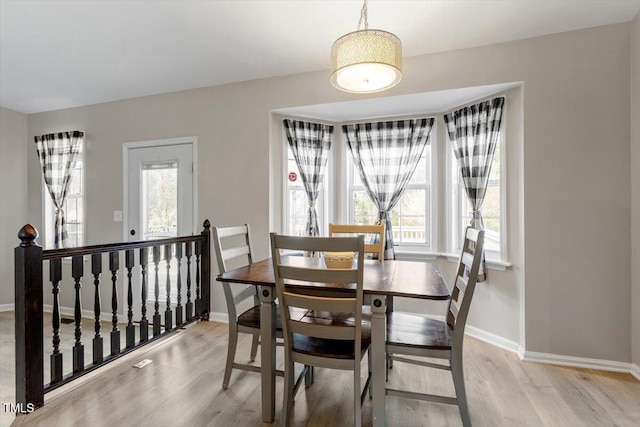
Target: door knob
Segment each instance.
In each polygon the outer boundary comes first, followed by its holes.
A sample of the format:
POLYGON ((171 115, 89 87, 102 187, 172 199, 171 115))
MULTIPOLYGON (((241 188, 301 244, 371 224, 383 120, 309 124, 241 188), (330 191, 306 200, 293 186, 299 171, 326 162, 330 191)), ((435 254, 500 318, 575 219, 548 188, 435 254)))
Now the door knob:
POLYGON ((136 233, 135 230, 132 229, 131 231, 130 229, 130 233, 133 237, 136 233))

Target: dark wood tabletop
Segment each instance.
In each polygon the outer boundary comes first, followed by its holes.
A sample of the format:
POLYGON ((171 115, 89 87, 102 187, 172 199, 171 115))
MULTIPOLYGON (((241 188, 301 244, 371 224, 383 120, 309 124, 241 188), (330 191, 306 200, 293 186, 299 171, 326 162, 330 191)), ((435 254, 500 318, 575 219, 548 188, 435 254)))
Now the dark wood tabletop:
MULTIPOLYGON (((436 265, 429 262, 422 262, 387 260, 381 262, 373 260, 365 260, 363 293, 373 295, 382 295, 437 300, 445 300, 451 297, 443 277, 436 265)), ((216 280, 222 282, 251 284, 263 286, 275 286, 272 260, 269 258, 219 275, 216 280)), ((311 268, 320 266, 322 259, 296 256, 292 256, 286 261, 293 264, 311 268)), ((354 284, 312 284, 306 283, 301 287, 329 287, 333 290, 338 291, 343 290, 348 291, 354 289, 354 284)), ((290 282, 289 286, 296 286, 297 282, 290 282)))

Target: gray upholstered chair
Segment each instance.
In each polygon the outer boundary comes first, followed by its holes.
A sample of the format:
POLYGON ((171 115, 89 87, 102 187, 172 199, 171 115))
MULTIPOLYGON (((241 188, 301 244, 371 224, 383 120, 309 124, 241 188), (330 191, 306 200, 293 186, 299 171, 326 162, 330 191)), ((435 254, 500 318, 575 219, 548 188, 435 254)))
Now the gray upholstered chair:
POLYGON ((386 350, 392 360, 420 365, 432 368, 449 370, 452 374, 456 397, 449 397, 386 388, 387 396, 393 396, 458 405, 464 427, 472 426, 466 396, 463 367, 463 351, 464 331, 468 313, 477 280, 484 240, 484 231, 467 228, 451 299, 448 305, 446 320, 442 321, 422 316, 396 312, 389 313, 387 319, 387 335, 386 350), (399 355, 407 355, 449 360, 448 365, 407 358, 399 355))
POLYGON ((290 426, 295 393, 294 376, 294 363, 320 367, 354 371, 354 425, 362 426, 362 404, 369 386, 371 375, 369 371, 363 390, 361 390, 361 361, 371 344, 371 324, 362 320, 364 264, 364 236, 335 238, 283 236, 271 233, 272 255, 279 307, 283 323, 283 333, 285 348, 285 383, 281 420, 283 425, 290 426), (355 267, 340 269, 327 269, 321 259, 285 256, 280 253, 287 250, 317 252, 357 252, 357 263, 355 267), (295 286, 290 280, 312 284, 325 283, 340 284, 341 288, 338 292, 328 293, 326 288, 319 286, 309 296, 309 290, 295 286), (309 311, 299 320, 290 315, 295 308, 309 311), (316 263, 312 268, 308 263, 316 263))

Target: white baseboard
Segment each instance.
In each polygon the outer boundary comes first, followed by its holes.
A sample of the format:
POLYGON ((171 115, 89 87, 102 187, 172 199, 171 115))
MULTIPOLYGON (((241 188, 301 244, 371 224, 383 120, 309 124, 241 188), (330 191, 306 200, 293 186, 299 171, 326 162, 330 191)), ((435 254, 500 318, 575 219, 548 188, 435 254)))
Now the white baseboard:
POLYGON ((519 358, 522 361, 524 359, 525 353, 525 348, 521 345, 519 345, 518 348, 517 354, 519 358))
POLYGON ((221 323, 225 323, 226 325, 229 321, 228 318, 228 314, 225 312, 210 312, 209 320, 221 323))
POLYGON ((500 348, 513 353, 518 353, 520 347, 518 343, 516 342, 497 335, 475 327, 468 325, 467 324, 465 334, 474 338, 493 345, 500 348))
POLYGON ((14 311, 15 307, 15 304, 13 303, 9 304, 0 304, 0 312, 13 311, 14 311))
POLYGON ((631 364, 630 372, 639 382, 640 380, 640 366, 636 364, 631 364))
POLYGON ((578 357, 528 351, 524 351, 523 361, 548 364, 571 367, 593 369, 606 371, 632 373, 632 366, 630 363, 607 360, 578 357))

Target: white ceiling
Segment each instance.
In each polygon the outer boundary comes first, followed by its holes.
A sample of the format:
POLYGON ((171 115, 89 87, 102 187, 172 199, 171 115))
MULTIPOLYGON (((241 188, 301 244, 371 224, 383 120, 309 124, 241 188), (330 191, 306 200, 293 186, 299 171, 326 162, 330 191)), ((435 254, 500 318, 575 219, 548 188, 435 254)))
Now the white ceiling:
MULTIPOLYGON (((333 41, 343 34, 356 29, 362 4, 361 0, 337 1, 142 1, 132 0, 28 1, 0 0, 0 106, 24 113, 32 113, 247 80, 328 69, 329 53, 333 41)), ((370 27, 390 31, 401 37, 404 57, 488 44, 632 20, 640 9, 640 0, 572 1, 559 0, 461 1, 371 1, 368 6, 370 27)))

